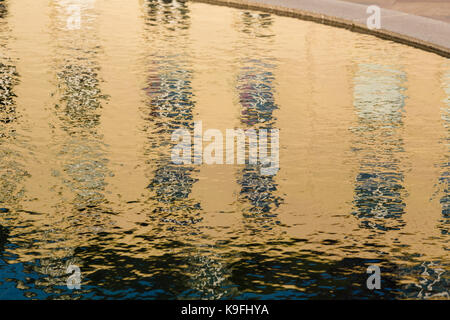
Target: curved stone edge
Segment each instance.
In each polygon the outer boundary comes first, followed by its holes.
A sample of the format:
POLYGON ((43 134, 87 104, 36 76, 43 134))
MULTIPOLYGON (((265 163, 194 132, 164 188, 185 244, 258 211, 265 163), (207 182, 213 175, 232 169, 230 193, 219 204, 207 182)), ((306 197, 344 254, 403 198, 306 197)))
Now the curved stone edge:
MULTIPOLYGON (((190 0, 190 1, 231 7, 265 12, 283 16, 296 18, 304 20, 316 22, 330 26, 344 28, 356 32, 372 35, 382 39, 389 40, 434 53, 450 59, 450 48, 431 41, 420 39, 420 35, 413 36, 391 30, 383 25, 381 29, 369 29, 366 24, 358 21, 359 20, 365 21, 364 16, 359 16, 359 19, 344 18, 336 15, 328 15, 323 8, 323 4, 314 8, 315 13, 311 10, 277 5, 268 2, 280 3, 276 0, 272 1, 262 0, 263 2, 240 0, 190 0)), ((416 20, 419 25, 425 21, 430 29, 432 30, 444 25, 450 30, 450 25, 439 21, 390 10, 382 9, 382 13, 387 12, 391 14, 386 17, 390 18, 394 17, 408 16, 410 22, 416 20)), ((352 7, 356 8, 360 12, 362 8, 366 8, 367 6, 345 2, 346 8, 352 7)), ((326 4, 328 7, 334 3, 342 5, 342 1, 327 0, 326 4)), ((342 8, 338 8, 332 12, 342 10, 342 8)), ((401 24, 405 22, 397 21, 401 24)), ((450 33, 448 38, 450 42, 450 33)))

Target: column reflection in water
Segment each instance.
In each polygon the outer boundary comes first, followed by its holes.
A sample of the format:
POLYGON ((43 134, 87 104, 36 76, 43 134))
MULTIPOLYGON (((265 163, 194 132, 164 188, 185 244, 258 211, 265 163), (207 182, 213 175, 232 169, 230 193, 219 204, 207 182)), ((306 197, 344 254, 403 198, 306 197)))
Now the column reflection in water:
POLYGON ((55 175, 63 175, 63 179, 73 198, 70 202, 76 210, 87 215, 95 215, 105 200, 102 192, 105 186, 104 178, 108 174, 107 161, 101 135, 98 131, 101 116, 100 111, 107 99, 106 95, 101 92, 100 87, 99 67, 96 58, 100 50, 94 29, 96 13, 94 9, 95 1, 91 0, 77 2, 81 15, 81 30, 68 30, 66 26, 67 20, 67 1, 62 1, 55 8, 57 14, 55 24, 55 42, 59 44, 56 55, 57 85, 55 111, 62 133, 62 137, 54 137, 63 139, 58 156, 63 165, 64 173, 54 172, 55 175))
MULTIPOLYGON (((271 57, 269 52, 265 53, 263 49, 267 50, 274 35, 271 31, 272 17, 268 14, 262 14, 241 12, 240 31, 246 44, 247 50, 243 50, 240 59, 241 70, 237 80, 237 89, 241 106, 241 122, 246 130, 254 128, 258 134, 258 129, 267 129, 269 133, 271 129, 275 129, 275 118, 273 113, 278 107, 275 102, 274 91, 274 80, 275 59, 271 57)), ((244 205, 243 212, 245 217, 254 221, 257 225, 255 231, 262 227, 271 229, 277 222, 274 218, 276 216, 275 211, 283 200, 276 194, 277 186, 274 175, 262 175, 260 171, 261 167, 260 162, 256 165, 249 164, 247 157, 246 165, 242 171, 239 183, 242 187, 240 192, 239 199, 244 205)), ((246 150, 250 149, 247 142, 246 150)))
MULTIPOLYGON (((449 167, 450 169, 449 160, 449 156, 448 151, 445 157, 445 162, 441 165, 442 169, 442 175, 439 182, 442 187, 442 197, 440 200, 442 207, 442 221, 441 230, 442 234, 449 235, 450 217, 450 194, 449 190, 450 176, 449 167)), ((447 135, 444 141, 448 148, 450 140, 449 133, 450 135, 450 70, 444 74, 442 82, 443 82, 443 87, 447 96, 444 102, 447 106, 442 108, 442 118, 444 126, 447 131, 447 135)))
POLYGON ((155 159, 156 167, 153 172, 153 177, 148 187, 153 193, 154 206, 152 213, 162 222, 161 226, 169 230, 177 230, 186 226, 193 225, 199 221, 200 204, 189 198, 195 179, 191 177, 193 166, 176 165, 171 160, 171 151, 175 143, 171 142, 171 135, 177 129, 182 128, 193 131, 193 109, 195 104, 191 86, 192 72, 189 68, 185 45, 186 30, 189 26, 189 20, 188 9, 185 3, 175 1, 171 2, 148 1, 147 33, 156 33, 160 40, 154 43, 156 51, 154 55, 150 57, 152 65, 149 78, 149 85, 145 90, 149 98, 148 123, 147 129, 149 140, 148 154, 155 159))
MULTIPOLYGON (((22 196, 24 191, 20 183, 28 174, 19 160, 24 157, 16 148, 20 146, 21 142, 16 132, 19 119, 19 115, 15 101, 15 87, 19 81, 19 76, 13 60, 6 55, 8 51, 7 47, 7 43, 2 36, 8 31, 7 19, 8 12, 6 3, 0 3, 0 47, 1 51, 0 62, 0 155, 0 185, 1 189, 0 196, 0 207, 11 205, 17 202, 22 196)), ((1 208, 5 212, 8 208, 1 208)))
MULTIPOLYGON (((7 39, 8 25, 7 18, 9 13, 8 10, 7 2, 0 2, 0 108, 0 215, 4 218, 17 209, 25 191, 23 186, 24 180, 29 175, 20 160, 24 157, 21 152, 16 148, 21 146, 21 137, 18 137, 16 132, 19 120, 19 116, 15 100, 15 87, 19 81, 19 77, 13 60, 8 55, 8 43, 7 39)), ((1 258, 9 233, 6 218, 3 224, 3 218, 0 222, 0 258, 1 258)))
POLYGON ((403 224, 402 217, 405 207, 403 198, 405 194, 403 183, 403 173, 400 164, 401 153, 404 152, 401 133, 403 124, 402 120, 405 97, 402 93, 404 89, 402 85, 406 77, 404 72, 387 65, 360 63, 354 79, 354 105, 358 118, 357 126, 352 128, 355 138, 352 150, 359 160, 360 171, 356 177, 354 203, 355 208, 354 215, 359 218, 364 227, 385 231, 394 229, 398 230, 403 224))
POLYGON ((51 147, 56 155, 51 174, 62 182, 51 190, 59 200, 54 210, 52 231, 43 242, 43 246, 50 247, 49 243, 57 239, 62 244, 53 249, 49 248, 49 255, 40 259, 40 265, 37 269, 48 276, 40 280, 40 285, 48 286, 47 291, 58 292, 57 286, 65 286, 66 269, 71 264, 83 267, 82 261, 75 252, 80 242, 93 238, 100 232, 108 228, 109 222, 104 195, 105 177, 109 173, 105 156, 105 148, 98 130, 101 116, 100 111, 107 97, 102 93, 99 87, 100 83, 99 70, 96 60, 99 51, 98 40, 95 36, 96 13, 94 0, 87 1, 56 1, 53 5, 51 15, 51 34, 56 45, 54 49, 54 66, 56 77, 56 90, 52 93, 55 100, 54 111, 55 117, 50 125, 55 128, 51 147), (79 12, 79 24, 69 25, 68 20, 73 12, 79 12))
POLYGON ((152 67, 148 86, 145 90, 149 97, 148 129, 149 143, 148 154, 155 162, 155 168, 152 173, 153 177, 148 187, 152 193, 152 219, 156 220, 157 227, 155 231, 163 233, 167 249, 171 248, 178 257, 186 266, 186 270, 179 270, 178 266, 170 265, 170 261, 166 261, 173 277, 179 272, 183 274, 172 281, 181 282, 186 275, 186 283, 178 283, 184 290, 175 294, 179 297, 220 298, 224 293, 220 291, 223 273, 220 261, 212 259, 207 249, 203 250, 195 245, 195 240, 202 235, 196 225, 202 221, 200 203, 190 197, 193 185, 197 181, 193 176, 194 167, 190 165, 178 165, 171 162, 171 152, 175 143, 171 141, 171 135, 177 129, 188 129, 193 137, 194 119, 193 112, 195 105, 194 95, 191 88, 192 70, 190 65, 188 47, 189 43, 188 34, 190 22, 189 9, 186 3, 177 1, 147 1, 147 31, 150 37, 156 35, 156 39, 151 39, 155 53, 150 56, 152 67))
MULTIPOLYGON (((22 76, 19 72, 21 60, 12 55, 13 50, 16 40, 14 36, 14 20, 11 2, 3 0, 0 4, 0 272, 3 276, 0 282, 0 298, 6 293, 10 299, 35 297, 36 293, 29 290, 36 278, 36 273, 33 269, 36 263, 35 254, 38 249, 39 236, 33 223, 38 219, 29 218, 34 212, 26 210, 30 207, 27 202, 32 201, 27 190, 27 185, 32 177, 29 171, 29 164, 35 161, 34 155, 35 149, 26 124, 26 114, 17 101, 21 98, 16 95, 21 84, 22 76)), ((21 54, 14 50, 15 54, 21 54)))

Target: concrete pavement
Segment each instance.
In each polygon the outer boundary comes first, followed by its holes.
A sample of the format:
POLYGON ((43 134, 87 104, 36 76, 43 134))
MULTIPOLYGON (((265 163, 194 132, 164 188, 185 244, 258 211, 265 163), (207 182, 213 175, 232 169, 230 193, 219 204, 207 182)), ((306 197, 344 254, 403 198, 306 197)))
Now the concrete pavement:
POLYGON ((431 18, 436 20, 440 20, 445 22, 450 23, 450 0, 344 0, 344 1, 357 3, 367 5, 377 5, 383 8, 425 17, 431 18))
MULTIPOLYGON (((362 32, 409 45, 445 56, 450 58, 450 23, 446 23, 446 15, 440 16, 438 6, 445 0, 435 0, 435 6, 428 6, 428 15, 432 17, 439 16, 440 20, 428 17, 416 15, 406 12, 388 9, 400 4, 404 5, 414 3, 425 2, 418 0, 349 0, 353 2, 334 0, 193 0, 195 1, 247 9, 259 10, 276 14, 310 20, 334 26, 347 28, 353 31, 362 32), (369 30, 366 22, 369 15, 366 11, 368 6, 377 3, 381 8, 381 29, 369 30)), ((413 10, 419 10, 420 6, 413 10)))

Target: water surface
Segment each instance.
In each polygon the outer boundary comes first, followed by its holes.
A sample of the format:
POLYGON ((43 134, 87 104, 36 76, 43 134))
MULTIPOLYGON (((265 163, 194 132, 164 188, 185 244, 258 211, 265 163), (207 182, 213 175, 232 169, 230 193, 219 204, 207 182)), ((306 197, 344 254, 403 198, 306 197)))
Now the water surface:
POLYGON ((222 299, 261 299, 356 298, 360 299, 449 298, 450 274, 449 254, 450 202, 449 194, 450 60, 399 44, 306 21, 191 2, 165 1, 74 0, 24 0, 0 2, 0 299, 222 299), (280 170, 274 176, 263 176, 256 165, 177 165, 171 162, 171 133, 182 127, 192 131, 195 121, 202 121, 204 130, 280 128, 280 170), (367 267, 375 264, 382 268, 382 289, 371 291, 366 288, 367 267), (66 269, 69 264, 79 265, 83 277, 80 290, 68 290, 66 269), (67 21, 75 4, 82 20, 79 29, 68 28, 67 21))

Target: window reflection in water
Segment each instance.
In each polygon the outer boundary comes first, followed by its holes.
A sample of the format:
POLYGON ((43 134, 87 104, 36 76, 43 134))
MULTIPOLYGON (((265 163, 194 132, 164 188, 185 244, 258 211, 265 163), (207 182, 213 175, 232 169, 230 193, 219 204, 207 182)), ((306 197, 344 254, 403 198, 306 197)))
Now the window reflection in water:
MULTIPOLYGON (((149 123, 147 128, 149 143, 148 152, 155 161, 156 167, 148 187, 153 193, 153 200, 150 214, 158 223, 157 230, 167 235, 166 242, 183 242, 188 247, 179 255, 187 266, 183 272, 188 278, 183 296, 203 298, 220 298, 227 292, 222 288, 226 272, 217 254, 205 247, 200 247, 195 244, 197 238, 201 236, 201 231, 196 225, 202 221, 201 203, 191 197, 192 188, 197 179, 193 177, 194 165, 178 165, 171 162, 171 151, 174 145, 170 138, 175 129, 188 129, 193 137, 195 99, 191 83, 193 77, 188 51, 190 16, 186 3, 177 1, 147 1, 146 32, 151 36, 157 35, 158 39, 153 39, 155 53, 150 56, 152 68, 148 79, 150 84, 145 90, 149 98, 149 110, 147 116, 149 123)), ((174 271, 179 268, 172 265, 174 271)))
MULTIPOLYGON (((274 92, 274 73, 276 60, 268 54, 261 56, 261 47, 269 46, 275 34, 271 31, 272 17, 267 14, 262 14, 243 12, 241 16, 240 29, 245 46, 251 48, 242 52, 240 58, 241 69, 237 81, 237 89, 241 106, 241 123, 245 126, 244 129, 255 129, 257 133, 259 129, 275 129, 277 124, 273 113, 278 107, 275 101, 274 92)), ((247 206, 243 210, 245 217, 255 222, 255 232, 258 232, 260 227, 272 229, 277 223, 275 211, 283 200, 277 194, 277 184, 273 175, 261 175, 260 165, 249 164, 247 160, 238 182, 241 186, 239 200, 247 206)), ((246 149, 249 150, 248 139, 246 149)))
POLYGON ((353 151, 359 159, 360 171, 356 178, 354 203, 355 209, 354 213, 365 227, 384 231, 401 228, 403 224, 402 217, 405 207, 404 197, 405 191, 403 184, 404 177, 400 163, 401 155, 404 151, 401 132, 403 124, 402 120, 404 103, 405 98, 402 85, 406 78, 405 73, 388 65, 368 64, 359 64, 357 73, 354 79, 354 105, 358 118, 358 125, 351 129, 355 137, 353 151))

